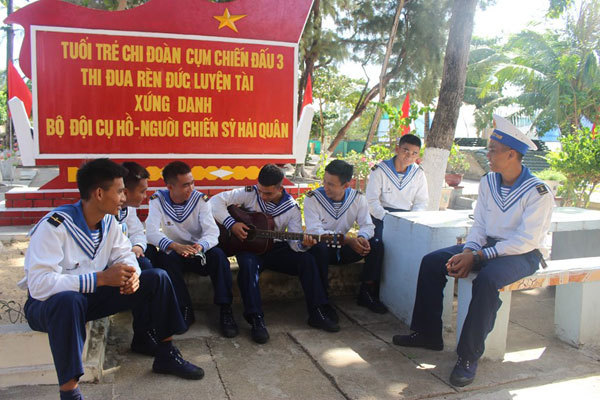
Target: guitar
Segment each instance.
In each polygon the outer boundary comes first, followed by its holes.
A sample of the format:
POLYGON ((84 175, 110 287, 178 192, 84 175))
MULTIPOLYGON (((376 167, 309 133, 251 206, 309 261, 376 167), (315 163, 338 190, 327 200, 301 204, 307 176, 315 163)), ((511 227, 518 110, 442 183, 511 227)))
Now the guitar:
MULTIPOLYGON (((258 255, 263 254, 268 251, 273 247, 274 239, 285 240, 303 240, 304 233, 283 232, 275 231, 275 224, 272 216, 261 212, 252 212, 246 211, 236 205, 232 205, 227 208, 229 213, 237 222, 241 222, 245 224, 250 228, 247 232, 248 235, 245 241, 241 241, 224 226, 217 223, 220 231, 219 238, 219 247, 225 252, 227 256, 231 256, 243 251, 251 252, 258 255)), ((341 247, 344 240, 344 234, 324 234, 320 235, 310 235, 319 243, 325 243, 331 247, 341 247)))

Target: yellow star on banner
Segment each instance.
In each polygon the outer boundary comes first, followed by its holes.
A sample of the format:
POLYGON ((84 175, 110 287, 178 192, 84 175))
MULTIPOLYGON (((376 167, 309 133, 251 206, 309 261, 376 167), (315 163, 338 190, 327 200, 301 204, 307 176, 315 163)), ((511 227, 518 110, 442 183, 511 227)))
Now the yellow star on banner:
POLYGON ((231 15, 227 8, 226 7, 224 14, 221 16, 212 16, 220 22, 218 29, 220 29, 226 26, 230 28, 237 33, 238 31, 235 25, 235 21, 237 21, 243 18, 248 15, 231 15))

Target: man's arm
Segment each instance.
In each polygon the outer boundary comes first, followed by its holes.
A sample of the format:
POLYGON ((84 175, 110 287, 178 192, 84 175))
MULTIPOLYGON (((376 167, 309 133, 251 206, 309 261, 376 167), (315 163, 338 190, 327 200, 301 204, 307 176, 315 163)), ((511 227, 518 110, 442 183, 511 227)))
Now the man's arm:
POLYGON ((136 268, 135 271, 139 276, 141 274, 141 270, 139 266, 135 255, 131 249, 131 242, 121 231, 116 220, 113 220, 111 224, 108 232, 106 232, 106 244, 111 247, 108 263, 109 267, 115 264, 122 264, 136 268))
POLYGON ((219 230, 217 226, 211 210, 211 204, 203 200, 199 200, 198 207, 200 207, 199 218, 199 222, 201 226, 202 234, 201 238, 198 244, 202 246, 204 252, 209 250, 218 244, 219 230))
POLYGON ((132 207, 129 211, 126 221, 128 227, 128 231, 129 239, 133 247, 134 246, 139 246, 143 252, 147 249, 147 241, 146 236, 144 232, 144 227, 142 223, 138 217, 136 209, 132 207))
POLYGON ((428 192, 427 180, 425 174, 422 169, 420 169, 417 176, 417 189, 414 197, 412 206, 411 211, 423 211, 427 210, 428 206, 429 197, 428 192))
POLYGON ((306 229, 307 234, 319 235, 329 233, 324 227, 321 221, 319 214, 319 210, 320 206, 317 200, 307 195, 304 200, 304 214, 306 229))
POLYGON ((386 211, 381 204, 381 200, 380 199, 383 186, 383 180, 384 178, 380 168, 377 168, 370 173, 367 184, 366 192, 366 196, 368 203, 370 214, 379 220, 383 220, 386 213, 386 211))
POLYGON ((484 190, 484 185, 487 185, 486 177, 480 180, 477 201, 474 213, 474 222, 467 236, 465 246, 466 249, 479 250, 487 243, 487 238, 485 226, 486 223, 485 218, 485 210, 488 199, 486 190, 484 190))
POLYGON ((369 213, 369 208, 365 196, 359 194, 355 200, 358 204, 358 208, 356 220, 359 226, 359 231, 357 236, 363 237, 367 240, 371 239, 374 235, 375 226, 369 213))
POLYGON ((149 204, 149 213, 146 222, 146 234, 148 242, 160 248, 163 252, 167 252, 169 249, 169 245, 174 242, 168 238, 164 233, 160 231, 160 227, 163 211, 158 198, 150 199, 149 204))

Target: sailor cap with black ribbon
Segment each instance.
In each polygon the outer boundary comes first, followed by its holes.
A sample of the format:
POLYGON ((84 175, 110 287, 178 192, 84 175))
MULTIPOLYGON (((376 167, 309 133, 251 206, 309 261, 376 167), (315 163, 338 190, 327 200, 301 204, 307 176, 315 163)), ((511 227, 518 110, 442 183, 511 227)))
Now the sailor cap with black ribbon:
POLYGON ((499 142, 515 150, 524 155, 525 155, 528 150, 537 150, 535 143, 517 128, 508 120, 498 115, 493 114, 494 124, 494 129, 489 138, 499 142))

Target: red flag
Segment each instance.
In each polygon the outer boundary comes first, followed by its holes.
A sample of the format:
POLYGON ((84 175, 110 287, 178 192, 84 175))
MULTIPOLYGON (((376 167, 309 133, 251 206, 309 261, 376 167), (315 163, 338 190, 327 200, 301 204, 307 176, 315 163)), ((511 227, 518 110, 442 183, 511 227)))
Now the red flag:
POLYGON ((308 75, 308 77, 305 90, 303 100, 302 107, 303 109, 306 105, 314 103, 313 102, 312 87, 312 84, 311 75, 308 75))
POLYGON ((591 134, 592 132, 592 139, 595 139, 596 134, 595 129, 596 131, 596 125, 594 122, 592 129, 591 134))
POLYGON ((32 115, 31 114, 32 102, 32 94, 28 87, 23 80, 19 73, 16 69, 11 61, 8 65, 8 95, 9 99, 17 97, 23 102, 28 116, 32 115))
MULTIPOLYGON (((406 118, 409 116, 410 108, 410 102, 409 93, 407 93, 404 102, 402 106, 402 118, 406 118)), ((401 135, 404 135, 410 132, 410 127, 407 125, 401 127, 401 135)))

